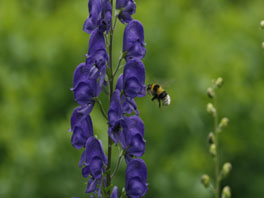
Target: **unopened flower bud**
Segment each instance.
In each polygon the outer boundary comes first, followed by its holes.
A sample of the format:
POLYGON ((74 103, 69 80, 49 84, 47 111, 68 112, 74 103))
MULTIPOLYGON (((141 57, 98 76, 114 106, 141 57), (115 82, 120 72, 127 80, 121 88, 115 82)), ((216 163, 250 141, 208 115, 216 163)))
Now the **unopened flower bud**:
POLYGON ((207 94, 209 98, 213 98, 215 95, 215 94, 214 90, 210 87, 207 89, 207 94))
POLYGON ((225 117, 223 118, 222 119, 219 125, 219 127, 220 129, 226 127, 228 125, 229 121, 229 119, 225 117))
POLYGON ((211 144, 209 150, 210 154, 214 157, 216 154, 216 145, 215 144, 211 144))
POLYGON ((215 137, 213 133, 211 131, 208 136, 208 143, 211 144, 209 145, 214 144, 215 140, 215 137))
POLYGON ((232 169, 232 167, 231 163, 227 162, 225 163, 224 164, 222 168, 222 173, 224 177, 228 176, 232 169))
POLYGON ((219 89, 223 84, 223 78, 222 77, 218 77, 216 81, 215 82, 216 85, 219 89))
POLYGON ((207 112, 211 114, 215 114, 216 110, 213 105, 212 103, 208 103, 207 106, 207 112))
POLYGON ((231 198, 231 190, 229 186, 225 186, 222 191, 222 198, 231 198))
POLYGON ((201 181, 205 188, 208 188, 210 184, 210 177, 206 174, 204 174, 203 176, 202 174, 201 181))
POLYGON ((260 23, 261 28, 264 29, 264 21, 263 19, 260 23))

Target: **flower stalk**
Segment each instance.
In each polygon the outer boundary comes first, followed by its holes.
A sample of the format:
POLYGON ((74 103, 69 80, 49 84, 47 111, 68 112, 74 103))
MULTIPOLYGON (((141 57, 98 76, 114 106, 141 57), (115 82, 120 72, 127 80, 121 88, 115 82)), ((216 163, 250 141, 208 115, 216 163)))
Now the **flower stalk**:
POLYGON ((121 196, 136 197, 141 197, 145 195, 148 189, 146 184, 147 174, 146 166, 143 160, 137 158, 141 157, 145 151, 144 128, 144 124, 140 117, 135 100, 136 97, 141 97, 145 96, 145 67, 141 60, 145 55, 144 31, 142 24, 138 21, 132 19, 131 15, 135 13, 135 4, 134 0, 117 0, 114 8, 114 0, 89 0, 88 6, 90 14, 83 25, 83 29, 86 33, 91 34, 89 44, 88 52, 85 62, 78 65, 74 72, 73 87, 74 99, 80 106, 75 109, 71 117, 72 145, 77 149, 84 149, 78 166, 82 169, 82 177, 89 178, 86 193, 90 193, 95 197, 118 198, 118 188, 113 186, 111 180, 117 172, 124 157, 127 165, 126 174, 126 184, 121 196), (107 157, 104 152, 101 141, 94 135, 92 119, 90 115, 96 102, 98 105, 103 116, 107 121, 108 127, 107 136, 108 134, 107 157), (114 30, 116 26, 117 19, 126 25, 123 41, 123 49, 121 55, 115 68, 113 66, 113 46, 114 30), (120 146, 122 150, 120 154, 114 170, 112 170, 112 146, 120 146), (103 102, 98 98, 103 89, 109 97, 110 102, 109 106, 108 113, 105 112, 103 102), (115 77, 120 70, 123 59, 126 61, 123 71, 119 76, 114 89, 115 77))
MULTIPOLYGON (((216 198, 220 198, 221 188, 221 183, 222 179, 226 177, 230 172, 232 167, 231 163, 228 162, 224 163, 222 170, 220 170, 220 161, 219 146, 220 148, 219 141, 219 136, 223 129, 224 128, 228 125, 228 118, 225 117, 221 119, 220 124, 219 121, 218 109, 217 100, 217 93, 218 89, 222 87, 223 83, 223 80, 220 76, 217 80, 213 80, 212 86, 207 89, 207 94, 209 98, 213 100, 213 103, 208 103, 207 106, 207 112, 212 115, 214 124, 214 128, 213 132, 210 132, 208 136, 209 150, 209 151, 212 156, 214 163, 214 170, 215 170, 213 183, 212 184, 210 178, 208 175, 204 174, 201 179, 202 182, 205 187, 213 186, 213 190, 215 197, 216 198)), ((229 189, 225 188, 222 192, 221 198, 226 197, 227 197, 227 193, 229 198, 231 198, 231 197, 230 187, 227 188, 229 189), (229 191, 230 193, 226 192, 229 191)))
MULTIPOLYGON (((111 104, 111 100, 113 92, 113 85, 114 81, 113 70, 113 62, 112 58, 113 56, 112 51, 113 39, 113 35, 114 31, 112 23, 113 21, 113 14, 111 18, 111 23, 109 43, 109 61, 110 75, 108 79, 109 81, 110 89, 109 100, 111 104)), ((112 150, 112 146, 113 142, 110 136, 108 136, 108 154, 107 169, 106 167, 107 174, 106 187, 110 186, 111 184, 111 168, 112 150)), ((112 8, 112 14, 113 12, 113 0, 110 0, 110 1, 112 8)), ((110 191, 108 191, 108 195, 110 198, 110 191)))

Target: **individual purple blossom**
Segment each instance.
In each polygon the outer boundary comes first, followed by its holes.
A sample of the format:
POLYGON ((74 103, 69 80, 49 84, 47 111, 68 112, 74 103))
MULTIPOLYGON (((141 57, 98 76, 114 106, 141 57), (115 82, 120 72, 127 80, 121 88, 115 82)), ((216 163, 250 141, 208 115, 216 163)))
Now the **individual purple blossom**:
POLYGON ((108 114, 109 123, 108 134, 116 144, 119 143, 124 144, 124 136, 122 128, 124 127, 124 117, 122 111, 121 103, 120 98, 120 92, 117 88, 117 90, 115 90, 111 98, 111 101, 109 109, 108 114))
POLYGON ((144 65, 140 59, 131 59, 129 60, 128 60, 124 68, 123 77, 123 87, 125 95, 132 98, 145 96, 146 92, 145 81, 145 70, 144 65))
POLYGON ((111 198, 119 198, 118 193, 118 187, 116 186, 115 185, 112 191, 111 198))
MULTIPOLYGON (((139 113, 137 109, 137 106, 134 98, 129 97, 124 95, 122 95, 121 98, 121 104, 122 112, 126 114, 132 114, 130 113, 135 112, 136 115, 140 114, 139 113)), ((116 85, 116 89, 118 89, 121 93, 123 89, 123 74, 121 74, 118 79, 116 85)))
POLYGON ((138 58, 140 59, 144 57, 146 53, 145 45, 144 40, 144 30, 142 25, 139 21, 135 20, 131 20, 126 27, 124 32, 123 43, 123 53, 126 53, 126 60, 133 58, 138 58))
POLYGON ((125 124, 123 132, 125 137, 125 144, 122 145, 123 149, 126 151, 125 156, 126 161, 129 162, 132 158, 133 156, 140 157, 144 154, 145 150, 144 130, 144 124, 142 120, 138 116, 134 115, 134 116, 127 117, 123 120, 125 120, 125 124))
POLYGON ((105 66, 107 61, 109 60, 105 44, 104 34, 98 30, 96 30, 92 32, 89 43, 87 58, 87 60, 86 62, 94 64, 100 69, 101 67, 105 66))
POLYGON ((84 164, 85 166, 82 170, 82 174, 85 178, 89 176, 90 174, 91 178, 88 181, 87 190, 86 188, 86 193, 95 192, 96 190, 100 191, 100 189, 97 189, 97 185, 101 186, 103 181, 103 173, 106 169, 104 168, 107 164, 107 159, 104 153, 101 142, 94 137, 92 136, 90 137, 89 137, 86 143, 85 150, 82 155, 79 166, 80 165, 84 164))
POLYGON ((147 190, 148 190, 146 181, 147 179, 147 169, 145 164, 143 160, 139 159, 132 159, 128 164, 126 170, 126 183, 125 187, 126 191, 126 194, 128 198, 140 198, 146 194, 147 190))
POLYGON ((91 111, 94 105, 95 104, 90 104, 88 105, 87 105, 75 108, 75 109, 72 114, 71 119, 71 131, 73 132, 72 136, 71 141, 72 144, 75 148, 80 149, 85 146, 87 139, 91 136, 93 136, 93 127, 91 118, 89 114, 91 111))
POLYGON ((90 15, 89 16, 86 20, 83 26, 83 30, 88 33, 90 33, 96 29, 97 27, 100 32, 104 32, 105 31, 109 32, 111 26, 112 12, 112 8, 110 2, 107 0, 89 0, 88 7, 90 15))
POLYGON ((116 9, 120 11, 119 12, 118 16, 119 20, 123 23, 127 23, 131 21, 132 19, 131 15, 135 13, 136 9, 136 5, 134 0, 117 0, 116 3, 116 9))
POLYGON ((81 105, 89 104, 94 101, 94 97, 96 97, 100 94, 105 79, 106 71, 106 64, 108 60, 108 56, 106 51, 104 37, 102 33, 96 30, 92 34, 90 40, 88 53, 87 58, 85 63, 80 63, 75 70, 73 80, 73 86, 72 90, 74 93, 74 99, 81 105))

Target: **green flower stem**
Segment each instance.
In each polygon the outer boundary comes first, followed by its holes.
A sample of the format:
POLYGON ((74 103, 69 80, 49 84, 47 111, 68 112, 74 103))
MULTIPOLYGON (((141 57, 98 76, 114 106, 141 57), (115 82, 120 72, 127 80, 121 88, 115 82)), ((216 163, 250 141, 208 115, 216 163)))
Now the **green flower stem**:
MULTIPOLYGON (((110 34, 109 45, 109 63, 110 73, 108 77, 108 79, 110 87, 110 90, 109 99, 111 103, 111 99, 113 92, 113 82, 114 78, 113 78, 112 57, 112 52, 113 34, 113 27, 111 24, 111 28, 109 34, 110 34)), ((108 158, 106 172, 107 172, 106 187, 106 188, 110 186, 111 184, 111 164, 112 146, 113 142, 109 135, 108 137, 108 158)), ((107 195, 107 197, 110 197, 110 190, 108 190, 107 195)), ((113 0, 111 0, 111 5, 113 10, 113 0)), ((113 21, 113 15, 112 17, 112 23, 113 21)), ((113 11, 112 12, 113 14, 113 11)))
POLYGON ((218 137, 218 117, 217 104, 217 100, 216 93, 214 97, 214 101, 215 113, 213 114, 214 120, 214 128, 215 140, 216 154, 214 159, 215 165, 215 197, 218 198, 219 198, 220 194, 220 184, 221 178, 219 172, 219 160, 218 137))
POLYGON ((99 106, 100 108, 100 110, 105 119, 108 120, 108 117, 103 107, 101 100, 99 98, 95 98, 95 100, 99 106))
POLYGON ((123 157, 125 152, 126 151, 122 150, 119 156, 118 161, 114 170, 111 176, 112 179, 118 170, 122 162, 123 157))
POLYGON ((113 76, 114 78, 119 69, 122 61, 124 57, 124 53, 122 52, 119 58, 119 59, 115 72, 114 72, 113 76))

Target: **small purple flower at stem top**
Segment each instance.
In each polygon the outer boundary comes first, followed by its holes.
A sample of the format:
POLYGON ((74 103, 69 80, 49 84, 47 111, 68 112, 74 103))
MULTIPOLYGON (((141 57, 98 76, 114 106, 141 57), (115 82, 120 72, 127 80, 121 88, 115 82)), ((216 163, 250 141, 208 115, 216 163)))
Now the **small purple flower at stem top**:
POLYGON ((119 198, 118 193, 118 188, 119 187, 115 186, 112 191, 111 198, 119 198))
POLYGON ((91 136, 93 136, 93 127, 90 115, 88 114, 90 113, 92 109, 94 104, 90 104, 85 106, 75 108, 75 109, 72 114, 71 119, 71 131, 73 132, 72 136, 71 141, 72 144, 75 148, 80 149, 85 146, 87 139, 91 136))
POLYGON ((94 137, 93 136, 89 137, 86 143, 86 147, 84 152, 83 153, 81 158, 80 165, 84 164, 85 166, 82 170, 83 177, 87 178, 90 174, 91 177, 88 182, 88 187, 87 185, 86 193, 95 192, 96 190, 100 192, 101 189, 97 189, 97 185, 101 186, 103 181, 103 173, 105 170, 104 166, 105 167, 107 163, 107 159, 104 153, 101 142, 94 137))
POLYGON ((136 9, 136 6, 134 0, 117 0, 116 3, 116 9, 120 11, 119 12, 118 16, 119 20, 123 23, 127 23, 131 21, 132 19, 131 15, 135 13, 136 9))
POLYGON ((144 65, 140 59, 131 59, 129 60, 128 60, 124 68, 123 79, 123 87, 125 95, 132 98, 145 96, 146 92, 145 81, 145 70, 144 65))
POLYGON ((143 160, 139 159, 133 159, 128 163, 126 171, 126 184, 125 188, 126 190, 126 194, 128 198, 140 198, 146 194, 147 190, 148 190, 146 181, 147 179, 147 169, 145 164, 143 160))
POLYGON ((131 20, 126 27, 124 32, 123 43, 123 53, 126 53, 126 60, 133 58, 138 58, 140 59, 144 57, 146 53, 145 45, 144 40, 144 30, 142 25, 139 21, 135 20, 131 20))
POLYGON ((90 15, 89 16, 86 20, 83 26, 83 30, 88 33, 90 33, 97 28, 102 32, 106 31, 109 32, 111 25, 112 12, 112 8, 110 2, 107 0, 89 0, 88 6, 90 15))

